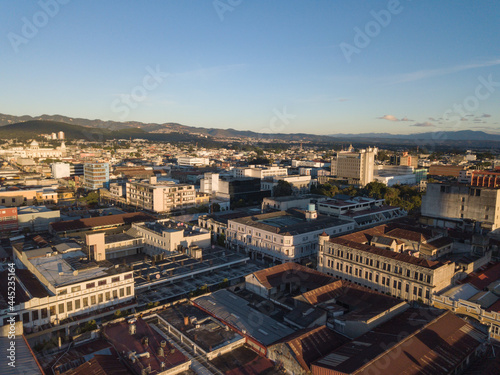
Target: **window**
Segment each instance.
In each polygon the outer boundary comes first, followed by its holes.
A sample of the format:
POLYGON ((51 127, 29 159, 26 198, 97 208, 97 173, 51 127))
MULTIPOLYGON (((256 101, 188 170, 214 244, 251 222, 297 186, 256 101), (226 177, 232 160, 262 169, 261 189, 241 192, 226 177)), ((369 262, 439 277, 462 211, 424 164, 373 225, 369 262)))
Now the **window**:
POLYGON ((120 293, 120 297, 123 297, 124 295, 124 288, 121 288, 119 292, 120 293))
POLYGON ((64 312, 64 304, 62 303, 60 304, 59 305, 59 309, 58 307, 59 314, 65 313, 64 312))
POLYGON ((16 202, 15 198, 12 198, 12 203, 15 203, 16 202))
POLYGON ((94 295, 95 296, 91 296, 91 305, 96 305, 96 296, 94 295))
POLYGON ((56 306, 54 305, 55 306, 50 306, 50 315, 52 316, 56 315, 56 306))
POLYGON ((25 312, 27 313, 23 313, 22 318, 23 323, 29 323, 30 319, 29 318, 29 312, 25 312))
POLYGON ((109 301, 111 299, 110 294, 110 292, 107 292, 106 291, 105 296, 106 301, 109 301))
POLYGON ((98 281, 98 286, 102 286, 107 284, 107 280, 102 280, 98 281))
POLYGON ((119 276, 117 277, 113 277, 111 280, 112 283, 118 282, 120 281, 120 277, 119 276))
POLYGON ((72 301, 68 301, 67 304, 67 312, 69 312, 73 310, 72 301))
POLYGON ((397 282, 395 279, 393 282, 393 288, 395 289, 397 286, 397 282))
POLYGON ((113 298, 117 298, 118 296, 118 290, 113 290, 112 292, 113 298))
POLYGON ((409 294, 409 284, 406 284, 405 290, 407 294, 408 292, 409 294))
POLYGON ((128 274, 124 276, 124 278, 125 280, 130 279, 134 276, 132 274, 128 274))
POLYGON ((89 304, 88 303, 88 297, 84 297, 86 298, 83 298, 83 305, 84 309, 86 306, 87 308, 89 304))
POLYGON ((80 309, 81 305, 80 299, 76 299, 78 300, 75 300, 75 310, 76 310, 80 309))
POLYGON ((417 295, 417 288, 415 285, 413 289, 413 294, 416 295, 417 295))
POLYGON ((72 293, 77 292, 81 290, 81 287, 79 286, 74 286, 76 287, 72 287, 71 290, 72 293))
POLYGON ((98 303, 102 303, 103 301, 103 295, 101 292, 98 296, 98 303))
POLYGON ((41 318, 43 319, 47 318, 48 314, 47 308, 43 308, 42 310, 41 308, 41 318))
POLYGON ((131 295, 132 294, 131 291, 131 287, 130 286, 126 288, 126 293, 127 295, 131 295))
POLYGON ((86 284, 86 289, 90 289, 95 287, 95 282, 91 283, 86 284))
POLYGON ((57 291, 57 295, 63 295, 67 294, 67 289, 61 289, 63 290, 59 290, 57 291))
POLYGON ((430 299, 430 294, 429 290, 426 290, 425 298, 428 299, 430 299))

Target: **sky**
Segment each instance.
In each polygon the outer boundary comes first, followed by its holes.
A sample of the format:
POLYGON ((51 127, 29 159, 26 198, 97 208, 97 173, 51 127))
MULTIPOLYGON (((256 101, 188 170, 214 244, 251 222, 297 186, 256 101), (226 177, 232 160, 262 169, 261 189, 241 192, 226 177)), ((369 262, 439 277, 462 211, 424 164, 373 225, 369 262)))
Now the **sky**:
POLYGON ((193 126, 250 130, 263 133, 304 133, 322 134, 384 132, 398 134, 448 130, 479 130, 500 134, 500 1, 429 0, 351 1, 239 0, 176 1, 164 0, 135 1, 129 0, 42 0, 38 1, 0 1, 0 113, 19 115, 55 114, 93 119, 163 123, 172 122, 193 126))

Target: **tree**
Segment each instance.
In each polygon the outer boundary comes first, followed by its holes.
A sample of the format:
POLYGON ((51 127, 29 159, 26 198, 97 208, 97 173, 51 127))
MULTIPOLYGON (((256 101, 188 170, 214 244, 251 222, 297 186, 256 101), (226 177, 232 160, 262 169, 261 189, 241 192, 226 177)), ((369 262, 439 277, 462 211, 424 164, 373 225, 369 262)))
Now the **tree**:
POLYGON ((214 203, 211 205, 211 209, 212 213, 215 212, 219 212, 221 211, 221 207, 219 203, 214 203))
POLYGON ((283 180, 279 180, 277 185, 273 188, 273 195, 274 197, 287 196, 292 195, 293 191, 292 186, 289 182, 283 180))

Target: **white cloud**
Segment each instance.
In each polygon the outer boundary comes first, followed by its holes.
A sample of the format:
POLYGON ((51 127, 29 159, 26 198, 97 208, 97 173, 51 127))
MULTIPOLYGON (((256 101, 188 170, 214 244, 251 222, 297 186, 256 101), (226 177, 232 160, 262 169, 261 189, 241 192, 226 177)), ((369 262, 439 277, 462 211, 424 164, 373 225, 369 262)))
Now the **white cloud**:
POLYGON ((377 119, 381 119, 391 121, 415 121, 410 119, 409 119, 406 117, 399 119, 393 115, 385 115, 381 117, 377 117, 377 119))

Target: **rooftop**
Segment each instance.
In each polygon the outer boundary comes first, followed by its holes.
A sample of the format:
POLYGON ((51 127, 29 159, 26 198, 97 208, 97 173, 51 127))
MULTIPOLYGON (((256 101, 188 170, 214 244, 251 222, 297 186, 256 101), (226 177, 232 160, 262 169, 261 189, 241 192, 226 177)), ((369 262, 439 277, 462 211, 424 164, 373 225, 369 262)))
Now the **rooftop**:
POLYGON ((133 212, 124 214, 103 216, 97 217, 80 219, 76 220, 56 222, 49 224, 55 232, 81 231, 104 227, 118 226, 125 225, 129 225, 135 222, 144 222, 157 220, 156 218, 150 215, 140 212, 133 212))
POLYGON ((293 333, 295 331, 271 318, 267 315, 250 307, 248 302, 242 298, 224 289, 204 296, 199 297, 194 300, 194 304, 206 311, 218 319, 232 327, 240 333, 250 336, 257 341, 266 346, 271 344, 293 333))
POLYGON ((308 221, 300 210, 292 209, 287 211, 281 211, 255 215, 241 218, 233 219, 235 222, 271 232, 286 235, 293 235, 306 233, 327 228, 349 224, 349 221, 338 219, 323 215, 318 215, 317 219, 308 221))
POLYGON ((386 374, 449 374, 486 339, 486 334, 479 331, 465 321, 449 311, 444 312, 436 309, 417 309, 411 308, 369 332, 346 344, 314 363, 314 365, 342 373, 359 373, 368 374, 383 367, 386 374))

